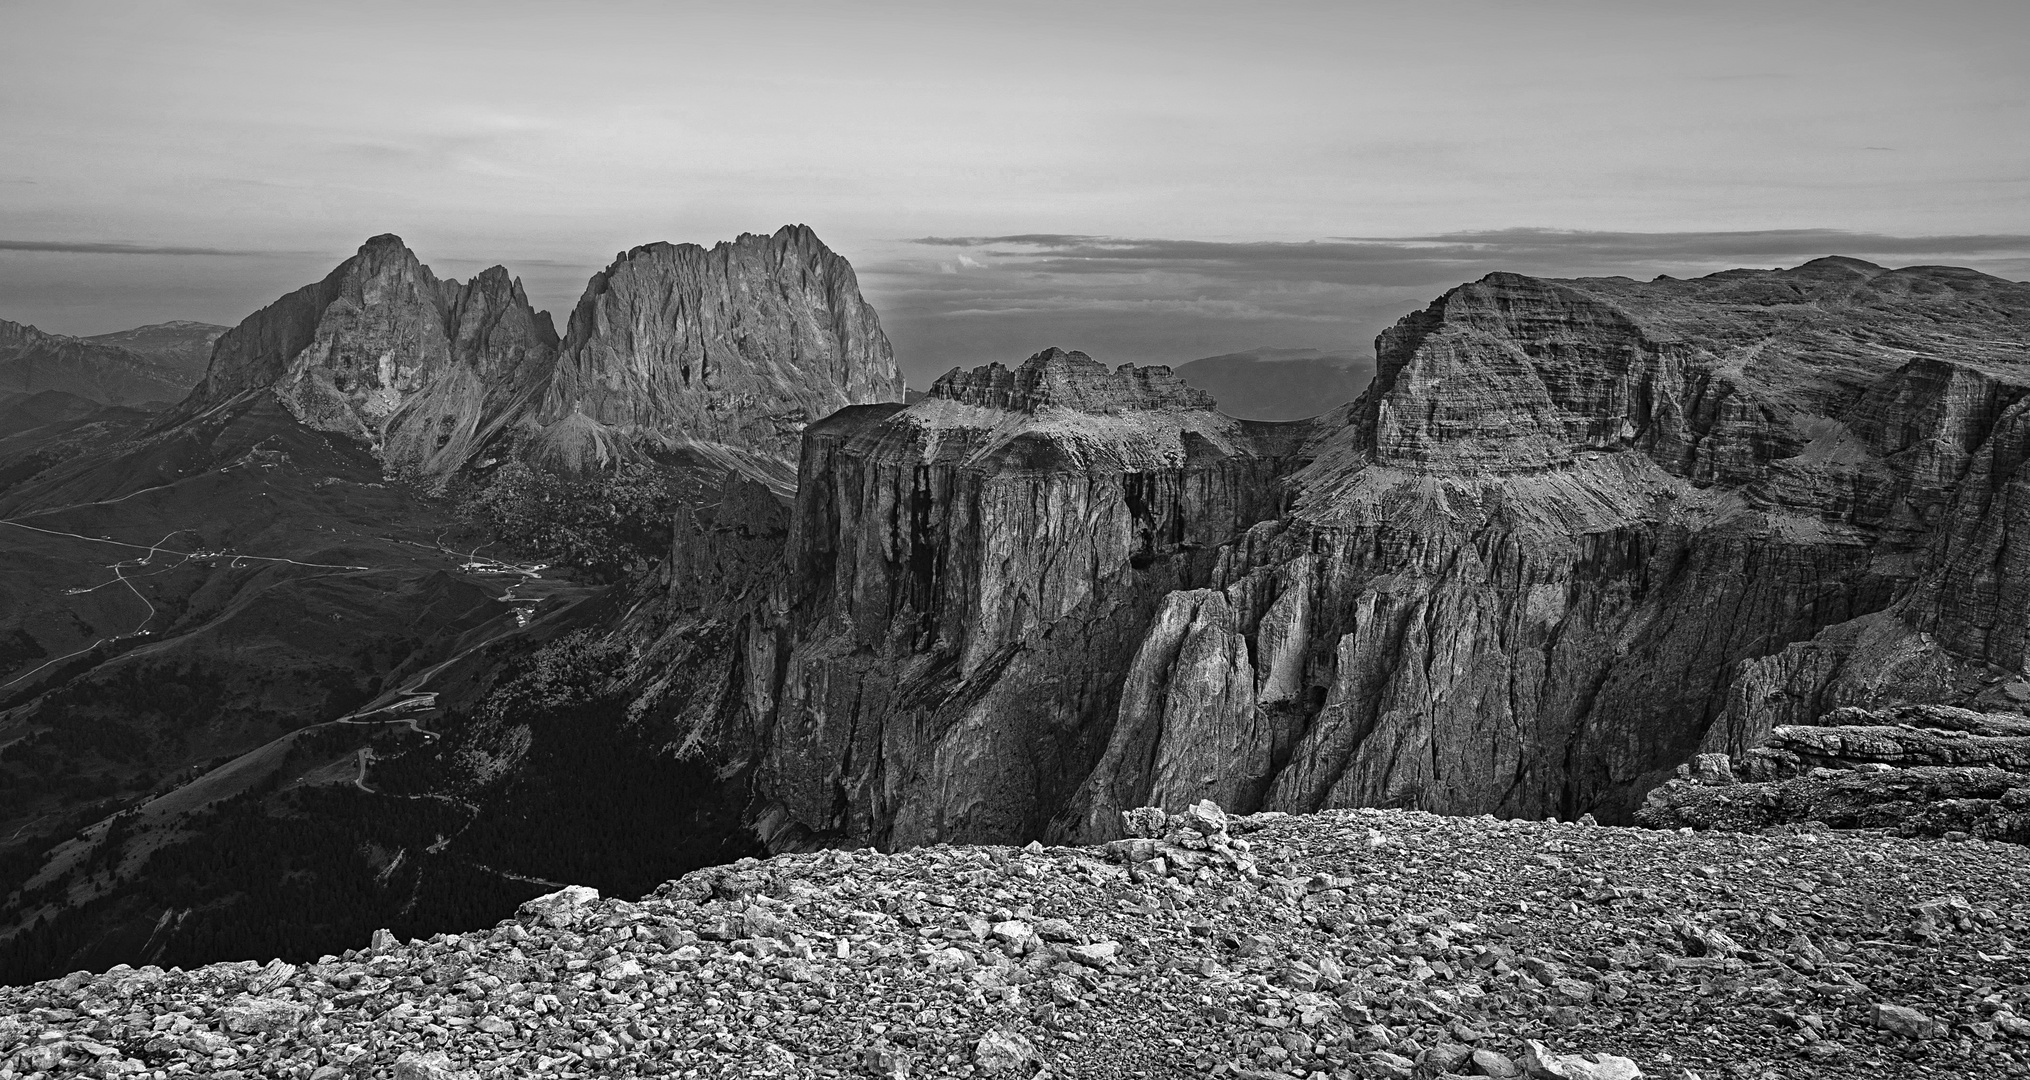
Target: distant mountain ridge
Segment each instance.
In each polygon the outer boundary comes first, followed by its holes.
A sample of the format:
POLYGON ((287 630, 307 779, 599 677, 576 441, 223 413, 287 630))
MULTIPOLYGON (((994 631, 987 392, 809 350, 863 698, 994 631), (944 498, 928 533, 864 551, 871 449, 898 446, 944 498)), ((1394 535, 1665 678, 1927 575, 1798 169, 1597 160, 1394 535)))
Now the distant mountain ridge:
POLYGON ((548 316, 531 309, 519 282, 495 266, 466 283, 439 280, 395 235, 373 237, 322 281, 296 290, 251 316, 219 339, 204 379, 178 411, 192 418, 256 393, 270 392, 298 421, 313 429, 351 436, 368 443, 386 466, 444 478, 457 469, 527 403, 554 357, 558 339, 548 316))
POLYGON ((211 339, 224 329, 196 323, 161 324, 87 338, 48 333, 30 325, 0 319, 0 393, 60 391, 103 404, 137 404, 149 401, 175 402, 181 400, 202 374, 204 361, 191 359, 199 349, 208 357, 211 339))
POLYGON ((1184 362, 1174 369, 1179 379, 1214 396, 1220 410, 1238 418, 1280 421, 1302 419, 1322 414, 1356 397, 1374 372, 1373 357, 1326 353, 1320 349, 1262 347, 1184 362))
POLYGON ((172 320, 165 322, 145 325, 122 331, 87 336, 85 340, 125 349, 187 374, 193 386, 206 372, 213 345, 230 327, 190 320, 172 320))

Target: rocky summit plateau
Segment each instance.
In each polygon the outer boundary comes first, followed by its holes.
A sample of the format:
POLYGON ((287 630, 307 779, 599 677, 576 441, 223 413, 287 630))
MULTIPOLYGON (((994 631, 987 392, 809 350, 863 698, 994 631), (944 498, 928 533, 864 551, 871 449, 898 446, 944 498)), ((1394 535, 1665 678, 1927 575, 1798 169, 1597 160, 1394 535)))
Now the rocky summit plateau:
POLYGON ((1242 420, 1180 373, 1057 348, 944 375, 910 396, 850 265, 801 225, 716 245, 645 244, 594 277, 560 331, 504 267, 445 281, 390 235, 216 338, 203 379, 173 408, 107 416, 52 399, 18 406, 57 419, 0 442, 0 807, 0 957, 14 1074, 529 1075, 1512 1076, 2021 1075, 2023 841, 2030 838, 2030 572, 2021 525, 2030 482, 2030 286, 1952 267, 1886 268, 1844 257, 1688 279, 1486 277, 1450 290, 1380 334, 1366 390, 1310 418, 1242 420))
POLYGON ((520 1076, 1141 1078, 1146 1077, 1630 1080, 1639 1077, 2016 1077, 2030 1060, 2030 989, 2019 979, 2030 847, 1979 841, 1949 844, 1801 829, 1769 837, 1540 823, 1370 810, 1231 818, 1204 801, 1172 816, 1148 807, 1127 815, 1130 837, 1101 847, 932 846, 894 854, 844 849, 777 856, 693 872, 633 901, 574 886, 532 899, 500 924, 404 942, 384 930, 336 955, 180 969, 124 966, 0 992, 0 1075, 443 1079, 520 1076))

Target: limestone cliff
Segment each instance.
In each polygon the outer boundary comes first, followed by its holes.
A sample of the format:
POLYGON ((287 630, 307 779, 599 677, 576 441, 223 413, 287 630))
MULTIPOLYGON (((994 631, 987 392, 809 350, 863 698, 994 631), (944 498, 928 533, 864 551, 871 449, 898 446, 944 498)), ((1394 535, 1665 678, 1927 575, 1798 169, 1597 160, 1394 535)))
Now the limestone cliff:
MULTIPOLYGON (((1854 619, 1892 620, 1883 648, 1914 650, 1913 671, 1959 658, 2021 668, 2025 575, 2008 560, 2014 474, 2023 456, 2015 409, 2030 383, 2022 336, 2030 320, 2030 287, 1943 267, 1894 270, 1830 258, 1785 272, 1737 271, 1696 280, 1546 282, 1500 274, 1455 290, 1378 339, 1378 378, 1292 482, 1295 512, 1231 546, 1214 581, 1237 616, 1228 630, 1255 660, 1259 719, 1231 771, 1252 781, 1272 762, 1264 809, 1390 804, 1448 812, 1625 816, 1642 793, 1712 738, 1749 738, 1770 721, 1741 715, 1741 681, 1769 677, 1762 659, 1854 619)), ((1210 653, 1206 662, 1168 675, 1171 693, 1231 681, 1232 663, 1210 653)), ((1191 753, 1202 737, 1186 726, 1156 758, 1191 753)), ((1248 728, 1227 713, 1250 708, 1239 696, 1216 712, 1221 731, 1248 728)), ((1148 787, 1150 800, 1168 803, 1193 793, 1148 787)), ((1121 785, 1103 766, 1088 790, 1121 785)), ((1206 791, 1235 779, 1208 769, 1206 791)))
POLYGON ((652 707, 753 778, 754 820, 778 846, 834 834, 886 843, 1111 835, 1124 808, 1212 799, 1250 811, 1384 804, 1455 813, 1624 817, 1674 768, 1714 742, 1752 744, 1795 701, 1821 711, 1858 695, 1839 680, 1873 680, 1877 700, 1944 700, 1981 689, 1968 670, 2022 667, 2025 575, 2013 564, 2019 493, 2030 287, 1952 268, 1891 269, 1827 258, 1787 271, 1734 271, 1699 279, 1544 281, 1501 273, 1455 289, 1379 337, 1377 379, 1360 399, 1316 421, 1264 426, 1222 417, 1165 372, 1107 371, 1077 354, 1041 353, 1022 367, 950 374, 917 406, 849 409, 809 429, 781 584, 720 653, 724 675, 684 675, 720 687, 683 706, 666 678, 652 707))
POLYGON ((853 270, 806 226, 787 226, 770 236, 748 234, 710 248, 662 243, 633 248, 593 278, 571 317, 556 372, 532 418, 567 457, 599 456, 599 447, 635 435, 720 444, 793 462, 802 427, 849 405, 901 400, 904 385, 874 311, 861 297, 853 270))
POLYGON ((904 845, 967 836, 1039 835, 1104 749, 1139 634, 1170 590, 1206 579, 1224 541, 1283 508, 1274 478, 1294 466, 1305 427, 1233 420, 1161 368, 1106 368, 1080 353, 1051 349, 1010 370, 998 365, 944 376, 915 406, 869 405, 842 410, 806 430, 797 499, 778 580, 726 640, 678 632, 648 654, 654 682, 638 711, 672 721, 691 747, 711 747, 751 772, 758 826, 779 844, 816 836, 855 836, 904 845))

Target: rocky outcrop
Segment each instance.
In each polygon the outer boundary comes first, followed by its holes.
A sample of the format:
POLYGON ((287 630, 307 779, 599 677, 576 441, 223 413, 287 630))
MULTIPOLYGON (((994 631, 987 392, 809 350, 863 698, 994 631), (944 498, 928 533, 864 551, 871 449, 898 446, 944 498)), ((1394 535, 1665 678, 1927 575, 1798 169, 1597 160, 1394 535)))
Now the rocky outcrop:
POLYGON ((195 380, 185 370, 161 357, 121 346, 118 342, 46 333, 34 327, 0 319, 0 395, 59 391, 103 404, 136 404, 180 401, 195 380))
POLYGON ((1282 456, 1268 445, 1275 428, 1232 420, 1212 410, 1210 399, 1175 382, 1164 369, 1106 369, 1081 353, 1051 349, 1009 372, 997 365, 940 379, 926 400, 907 409, 873 408, 844 412, 813 428, 804 450, 797 521, 788 558, 792 577, 830 596, 829 611, 867 647, 950 653, 970 675, 997 653, 1094 599, 1123 570, 1178 560, 1204 572, 1218 543, 1277 509, 1271 482, 1282 456))
POLYGON ((738 603, 751 592, 767 590, 777 569, 790 522, 789 508, 762 483, 729 472, 716 490, 707 493, 710 501, 681 507, 676 515, 674 537, 668 567, 669 599, 677 608, 688 610, 719 610, 738 603))
POLYGON ((2019 713, 1984 713, 1950 706, 1918 705, 1871 710, 1851 706, 1832 710, 1812 723, 1776 727, 1762 743, 1738 754, 1707 753, 1680 767, 1673 779, 1651 790, 1636 817, 1646 825, 1742 831, 1815 823, 1834 828, 1886 829, 1908 836, 1994 839, 2030 843, 2030 719, 2019 713))
POLYGON ((572 315, 556 371, 531 419, 565 456, 598 458, 600 441, 642 436, 731 446, 793 461, 803 427, 846 406, 902 399, 903 381, 873 309, 862 299, 851 264, 828 249, 807 226, 787 226, 770 236, 748 234, 710 248, 662 243, 633 248, 593 278, 572 315))
POLYGON ((1216 406, 1212 396, 1181 381, 1169 368, 1160 366, 1138 367, 1125 364, 1113 372, 1083 353, 1049 349, 1012 370, 995 363, 969 371, 956 368, 936 380, 927 396, 977 407, 1032 414, 1054 408, 1093 415, 1156 410, 1206 410, 1216 406))

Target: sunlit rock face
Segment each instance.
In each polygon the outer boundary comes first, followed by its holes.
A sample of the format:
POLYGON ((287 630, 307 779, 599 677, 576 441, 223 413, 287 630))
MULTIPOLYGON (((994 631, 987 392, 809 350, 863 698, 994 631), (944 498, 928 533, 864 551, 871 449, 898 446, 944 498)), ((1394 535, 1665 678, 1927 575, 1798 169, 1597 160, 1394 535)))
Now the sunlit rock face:
POLYGON ((1167 373, 1110 372, 1071 353, 949 376, 917 407, 848 410, 809 430, 777 611, 745 639, 738 742, 754 755, 757 814, 775 843, 842 834, 888 842, 1111 835, 1121 808, 1211 798, 1249 810, 1388 804, 1455 813, 1626 817, 1648 789, 1704 747, 1750 743, 1798 710, 1978 694, 1983 664, 2022 667, 2023 577, 2007 553, 2023 500, 2016 492, 2030 287, 1952 268, 1887 269, 1828 258, 1788 271, 1735 271, 1698 279, 1544 281, 1501 273, 1451 291, 1377 340, 1378 377, 1363 397, 1318 420, 1277 426, 1234 421, 1173 390, 1167 373))
MULTIPOLYGON (((1256 667, 1255 715, 1255 745, 1234 754, 1242 776, 1274 763, 1260 806, 1290 810, 1392 804, 1461 813, 1626 815, 1641 793, 1709 741, 1752 741, 1793 694, 1829 705, 1952 691, 1943 671, 1979 661, 2021 669, 2026 576, 2008 557, 2022 439, 2016 411, 2030 378, 2023 346, 2030 287, 1943 267, 1894 271, 1830 258, 1786 272, 1739 271, 1696 280, 1546 282, 1500 274, 1455 290, 1380 336, 1378 378, 1291 482, 1296 511, 1232 544, 1216 578, 1256 667), (1845 670, 1838 659, 1865 637, 1875 658, 1896 653, 1900 665, 1845 670)), ((1168 685, 1191 700, 1232 677, 1210 649, 1205 663, 1176 669, 1168 685)), ((1102 770, 1091 790, 1120 783, 1102 770)), ((1208 787, 1234 782, 1208 769, 1208 787)))
POLYGON ((592 279, 571 318, 554 375, 530 421, 561 436, 574 417, 609 432, 724 445, 794 462, 803 426, 850 405, 902 400, 903 381, 875 312, 861 297, 853 268, 805 226, 789 226, 769 236, 749 234, 708 249, 691 244, 653 244, 631 249, 592 279))
POLYGON ((282 298, 220 337, 206 378, 185 406, 190 414, 252 391, 271 391, 305 425, 366 440, 391 470, 442 483, 487 450, 524 452, 575 471, 645 452, 688 446, 730 468, 788 475, 803 426, 849 404, 900 399, 903 385, 877 317, 860 296, 852 267, 803 226, 713 246, 655 244, 633 249, 592 279, 561 340, 548 314, 533 311, 518 280, 497 266, 464 283, 437 279, 395 235, 376 236, 324 280, 282 298))
POLYGON ((314 429, 344 434, 369 442, 388 469, 443 481, 520 416, 549 375, 559 341, 548 316, 531 309, 520 283, 496 266, 467 282, 439 281, 395 235, 375 236, 324 280, 285 296, 224 334, 216 344, 207 376, 182 407, 187 415, 256 391, 271 391, 299 421, 314 429))

